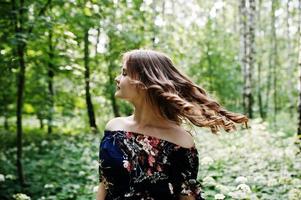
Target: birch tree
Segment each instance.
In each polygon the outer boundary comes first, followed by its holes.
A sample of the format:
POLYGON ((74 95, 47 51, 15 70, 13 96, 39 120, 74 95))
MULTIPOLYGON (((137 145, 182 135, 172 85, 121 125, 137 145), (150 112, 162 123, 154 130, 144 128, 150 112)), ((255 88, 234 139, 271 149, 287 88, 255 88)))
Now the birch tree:
POLYGON ((299 117, 298 122, 298 136, 300 140, 301 138, 301 0, 299 0, 298 3, 299 12, 298 19, 298 36, 299 52, 298 59, 299 77, 299 91, 298 108, 298 113, 299 117))
POLYGON ((253 116, 253 106, 252 83, 252 78, 254 62, 254 57, 255 51, 254 47, 255 33, 254 35, 255 28, 254 24, 255 24, 254 18, 255 10, 255 1, 251 0, 245 1, 246 0, 241 0, 239 5, 240 25, 240 35, 241 63, 243 75, 243 103, 244 113, 247 114, 251 119, 253 116))

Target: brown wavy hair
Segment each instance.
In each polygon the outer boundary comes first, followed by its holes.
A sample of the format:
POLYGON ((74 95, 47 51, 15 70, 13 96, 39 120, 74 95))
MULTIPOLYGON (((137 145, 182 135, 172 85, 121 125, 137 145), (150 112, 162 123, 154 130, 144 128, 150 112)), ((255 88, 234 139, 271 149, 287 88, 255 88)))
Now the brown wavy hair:
POLYGON ((163 53, 157 51, 151 50, 136 49, 124 53, 123 58, 123 62, 127 67, 127 73, 131 79, 131 83, 142 89, 146 90, 146 101, 159 108, 159 112, 164 118, 175 122, 179 125, 188 120, 195 125, 201 127, 209 127, 212 133, 217 133, 221 127, 227 132, 229 132, 236 129, 234 122, 237 123, 245 123, 246 127, 248 127, 248 118, 244 115, 228 111, 221 106, 218 102, 208 96, 205 90, 195 84, 184 75, 178 71, 168 56, 163 53))

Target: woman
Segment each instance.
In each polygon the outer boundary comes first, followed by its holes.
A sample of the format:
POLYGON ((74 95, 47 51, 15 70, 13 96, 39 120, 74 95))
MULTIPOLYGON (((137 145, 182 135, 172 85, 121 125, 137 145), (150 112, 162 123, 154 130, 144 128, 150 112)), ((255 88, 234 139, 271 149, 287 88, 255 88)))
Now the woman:
POLYGON ((119 199, 142 200, 168 200, 185 199, 190 200, 201 199, 201 186, 197 178, 199 157, 194 141, 193 136, 182 127, 183 122, 188 120, 198 127, 209 127, 214 134, 220 126, 228 132, 235 129, 234 123, 247 123, 248 119, 246 116, 230 112, 224 109, 215 101, 209 98, 204 90, 196 85, 176 69, 170 59, 162 53, 150 50, 138 50, 130 51, 124 54, 123 59, 122 74, 116 77, 117 87, 115 96, 128 101, 135 107, 134 112, 132 116, 114 118, 107 123, 100 145, 99 162, 99 184, 97 196, 97 200, 115 200, 119 199))

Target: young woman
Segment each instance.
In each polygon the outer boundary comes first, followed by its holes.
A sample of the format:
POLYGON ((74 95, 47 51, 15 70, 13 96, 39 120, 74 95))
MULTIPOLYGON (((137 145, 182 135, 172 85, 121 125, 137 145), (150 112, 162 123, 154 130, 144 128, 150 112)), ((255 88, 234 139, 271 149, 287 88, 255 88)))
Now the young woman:
POLYGON ((187 120, 199 127, 209 127, 214 134, 220 127, 228 132, 235 129, 234 122, 247 124, 248 118, 243 115, 230 112, 221 107, 217 102, 207 96, 206 92, 177 70, 170 59, 162 53, 150 50, 139 50, 127 51, 123 57, 123 63, 120 75, 116 77, 117 89, 114 97, 126 100, 134 106, 134 112, 131 116, 114 118, 107 123, 100 145, 99 160, 99 186, 96 200, 121 200, 125 199, 134 200, 197 200, 201 199, 201 184, 197 179, 199 159, 198 152, 192 135, 181 126, 187 120))

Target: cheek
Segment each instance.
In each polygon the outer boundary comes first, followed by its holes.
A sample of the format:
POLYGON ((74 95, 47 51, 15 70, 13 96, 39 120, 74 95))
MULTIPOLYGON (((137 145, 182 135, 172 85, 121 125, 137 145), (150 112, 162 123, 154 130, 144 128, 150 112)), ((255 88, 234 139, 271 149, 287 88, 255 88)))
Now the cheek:
POLYGON ((123 79, 121 79, 120 84, 122 87, 128 87, 129 84, 127 80, 123 79))
POLYGON ((120 85, 124 86, 122 87, 127 87, 128 88, 133 86, 130 84, 130 80, 126 77, 122 77, 120 80, 120 85))
POLYGON ((119 85, 123 87, 123 86, 127 85, 127 80, 124 78, 122 76, 119 80, 119 85))

